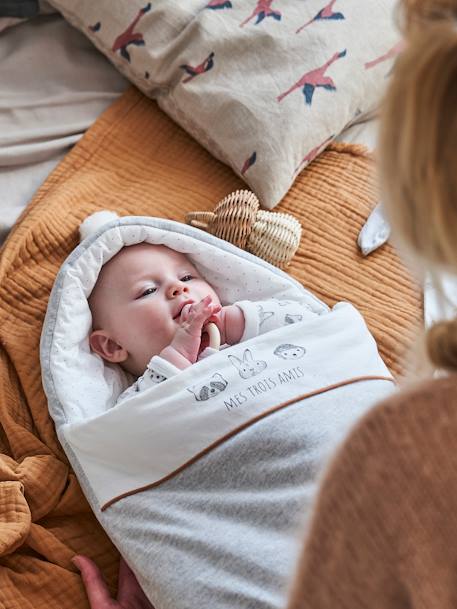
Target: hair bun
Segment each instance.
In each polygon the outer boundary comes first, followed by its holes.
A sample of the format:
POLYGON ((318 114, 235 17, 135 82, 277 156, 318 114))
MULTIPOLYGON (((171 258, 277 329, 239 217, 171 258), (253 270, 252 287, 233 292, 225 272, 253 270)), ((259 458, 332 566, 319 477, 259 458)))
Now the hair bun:
POLYGON ((429 357, 433 364, 439 368, 450 371, 457 371, 457 319, 447 321, 440 321, 433 325, 428 331, 426 337, 427 350, 429 357))

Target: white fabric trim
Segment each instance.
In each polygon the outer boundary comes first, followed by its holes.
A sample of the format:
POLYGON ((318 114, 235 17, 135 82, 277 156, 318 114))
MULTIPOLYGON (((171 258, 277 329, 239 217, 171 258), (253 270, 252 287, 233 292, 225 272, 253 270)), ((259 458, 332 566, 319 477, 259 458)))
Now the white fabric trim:
POLYGON ((242 310, 244 316, 245 324, 244 331, 240 340, 241 343, 252 338, 259 334, 259 318, 257 312, 255 303, 248 301, 242 301, 236 303, 238 307, 242 310))
POLYGON ((168 378, 168 377, 173 376, 179 373, 180 369, 171 363, 160 356, 153 356, 150 361, 147 368, 152 369, 162 375, 168 378))
MULTIPOLYGON (((274 407, 293 398, 359 377, 374 376, 392 378, 378 353, 376 344, 359 312, 349 303, 338 303, 331 313, 279 328, 229 348, 200 361, 165 381, 131 396, 109 411, 85 421, 76 421, 63 426, 64 436, 80 462, 101 506, 114 499, 165 479, 222 439, 274 407)), ((380 389, 373 399, 384 397, 392 381, 377 382, 380 389)))

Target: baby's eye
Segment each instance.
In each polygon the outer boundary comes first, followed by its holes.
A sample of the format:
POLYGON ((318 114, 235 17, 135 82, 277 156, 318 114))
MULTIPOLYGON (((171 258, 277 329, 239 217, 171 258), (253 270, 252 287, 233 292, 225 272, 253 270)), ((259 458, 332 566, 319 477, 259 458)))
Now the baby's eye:
POLYGON ((189 281, 193 279, 193 276, 189 274, 186 275, 181 278, 181 282, 182 281, 184 282, 189 281))
POLYGON ((157 288, 155 287, 150 287, 143 291, 140 297, 141 297, 153 294, 157 291, 157 288))

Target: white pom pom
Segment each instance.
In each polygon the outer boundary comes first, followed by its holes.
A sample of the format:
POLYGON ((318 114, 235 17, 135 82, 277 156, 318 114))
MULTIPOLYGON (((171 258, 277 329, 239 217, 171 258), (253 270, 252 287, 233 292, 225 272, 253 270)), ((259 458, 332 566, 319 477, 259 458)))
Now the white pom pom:
POLYGON ((89 216, 81 223, 79 231, 80 233, 80 240, 82 240, 98 231, 102 226, 114 220, 119 218, 118 214, 112 211, 104 210, 93 213, 89 216))

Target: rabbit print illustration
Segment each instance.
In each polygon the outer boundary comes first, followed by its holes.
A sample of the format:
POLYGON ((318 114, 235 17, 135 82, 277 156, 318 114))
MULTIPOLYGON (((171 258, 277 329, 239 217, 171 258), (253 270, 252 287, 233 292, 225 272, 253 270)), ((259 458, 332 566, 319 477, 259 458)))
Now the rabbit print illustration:
POLYGON ((241 378, 246 379, 254 376, 258 374, 264 370, 267 366, 266 362, 262 360, 254 360, 251 352, 249 349, 245 349, 242 360, 236 356, 232 355, 228 355, 228 357, 233 366, 237 369, 241 378))
POLYGON ((274 353, 277 356, 283 359, 290 360, 295 359, 299 359, 304 356, 306 352, 305 348, 297 345, 287 344, 282 344, 275 348, 274 353))
POLYGON ((221 374, 215 373, 206 381, 202 384, 195 385, 186 389, 191 393, 192 393, 197 401, 205 401, 217 395, 226 389, 228 384, 221 374))

